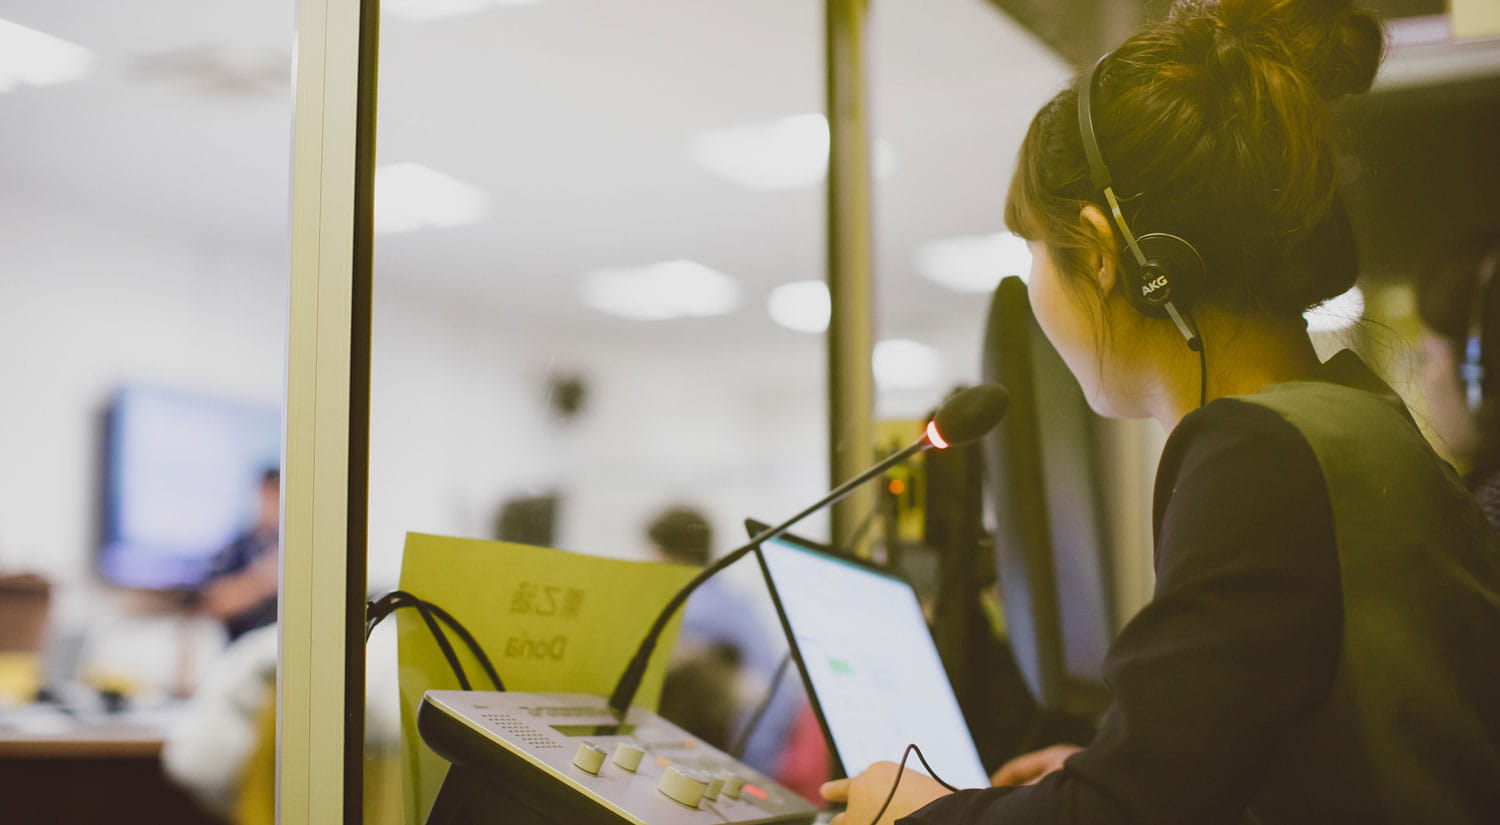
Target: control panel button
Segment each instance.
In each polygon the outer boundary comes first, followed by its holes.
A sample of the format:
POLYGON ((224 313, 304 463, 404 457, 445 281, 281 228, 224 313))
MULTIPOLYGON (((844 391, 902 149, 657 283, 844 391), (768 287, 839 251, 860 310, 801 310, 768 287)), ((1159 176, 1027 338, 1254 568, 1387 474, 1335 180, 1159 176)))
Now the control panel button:
POLYGON ((606 753, 601 749, 589 743, 580 743, 573 759, 573 765, 590 774, 598 775, 606 757, 606 753))
POLYGON ((697 808, 708 785, 707 779, 696 772, 672 765, 666 768, 658 784, 658 790, 675 801, 692 808, 697 808))
POLYGON ((736 799, 740 798, 741 790, 745 783, 745 779, 732 771, 725 771, 723 774, 723 784, 722 791, 724 795, 731 799, 736 799))
POLYGON ((635 772, 638 768, 644 755, 644 750, 636 745, 628 743, 620 743, 615 749, 612 760, 616 765, 629 772, 635 772))
POLYGON ((723 777, 718 775, 713 775, 708 778, 708 782, 703 793, 703 797, 711 801, 717 800, 724 783, 723 777))

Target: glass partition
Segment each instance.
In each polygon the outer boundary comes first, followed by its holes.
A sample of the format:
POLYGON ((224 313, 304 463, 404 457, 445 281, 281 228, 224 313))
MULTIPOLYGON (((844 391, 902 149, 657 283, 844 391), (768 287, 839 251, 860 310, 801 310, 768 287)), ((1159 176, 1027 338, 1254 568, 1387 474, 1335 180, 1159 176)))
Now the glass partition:
MULTIPOLYGON (((647 528, 673 507, 695 511, 710 528, 709 555, 720 555, 744 541, 743 519, 788 517, 826 490, 824 180, 829 138, 823 112, 822 11, 820 3, 588 2, 551 0, 533 3, 382 3, 370 433, 370 586, 373 593, 396 586, 407 531, 511 540, 625 559, 667 559, 647 528)), ((395 748, 394 627, 381 626, 370 643, 370 765, 395 748)), ((749 607, 740 622, 771 645, 783 645, 753 561, 729 569, 718 597, 749 607)), ((367 785, 367 821, 392 821, 399 778, 367 785)), ((745 678, 762 689, 776 667, 775 654, 743 651, 745 678)), ((826 537, 826 513, 799 528, 826 537)), ((489 651, 503 676, 509 652, 489 651)))

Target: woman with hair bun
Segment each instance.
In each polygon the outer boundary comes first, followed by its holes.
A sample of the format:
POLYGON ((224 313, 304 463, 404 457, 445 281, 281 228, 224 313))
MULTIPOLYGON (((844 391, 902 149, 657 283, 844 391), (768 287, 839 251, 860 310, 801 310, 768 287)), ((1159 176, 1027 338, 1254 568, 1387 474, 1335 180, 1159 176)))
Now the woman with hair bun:
POLYGON ((1455 472, 1431 450, 1397 395, 1348 350, 1319 363, 1301 313, 1353 286, 1357 268, 1353 235, 1336 188, 1337 149, 1328 103, 1370 88, 1384 48, 1378 21, 1343 0, 1187 0, 1104 58, 1038 111, 1024 140, 1006 204, 1007 225, 1030 243, 1035 263, 1028 283, 1033 313, 1099 414, 1155 418, 1170 434, 1158 467, 1154 505, 1156 588, 1152 601, 1122 630, 1105 663, 1113 701, 1088 747, 1059 746, 1012 760, 994 776, 995 788, 949 791, 925 775, 882 762, 823 787, 825 798, 849 805, 833 823, 1228 823, 1500 823, 1500 541, 1455 472))

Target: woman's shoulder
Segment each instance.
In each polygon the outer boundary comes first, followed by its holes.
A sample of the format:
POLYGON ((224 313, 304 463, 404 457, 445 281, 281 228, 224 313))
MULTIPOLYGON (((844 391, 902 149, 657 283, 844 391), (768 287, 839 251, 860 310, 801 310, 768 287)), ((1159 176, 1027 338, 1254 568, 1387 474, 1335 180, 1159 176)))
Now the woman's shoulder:
POLYGON ((1316 469, 1316 460, 1302 431, 1276 409, 1242 398, 1228 397, 1218 399, 1185 416, 1173 430, 1165 444, 1159 466, 1158 479, 1165 473, 1173 477, 1188 473, 1215 473, 1227 469, 1256 472, 1262 468, 1287 470, 1288 465, 1302 469, 1316 469))
POLYGON ((1274 410, 1239 398, 1221 398, 1184 417, 1167 441, 1158 467, 1154 499, 1154 521, 1160 564, 1184 548, 1200 552, 1225 545, 1224 537, 1230 535, 1285 547, 1296 544, 1304 552, 1308 543, 1324 544, 1331 533, 1331 508, 1328 487, 1316 455, 1301 431, 1274 410))

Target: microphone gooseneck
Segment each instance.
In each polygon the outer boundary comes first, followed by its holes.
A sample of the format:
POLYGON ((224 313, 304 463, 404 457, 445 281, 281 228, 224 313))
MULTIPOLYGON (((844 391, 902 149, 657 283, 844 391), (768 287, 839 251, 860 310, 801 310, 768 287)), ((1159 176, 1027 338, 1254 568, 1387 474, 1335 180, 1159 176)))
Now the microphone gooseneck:
POLYGON ((780 524, 761 531, 746 543, 703 569, 669 600, 647 632, 609 699, 609 706, 619 718, 624 719, 639 687, 657 642, 667 624, 693 591, 706 580, 758 548, 761 543, 778 537, 810 514, 843 498, 864 483, 916 453, 931 448, 941 449, 970 442, 982 436, 996 425, 1003 416, 1008 403, 1008 392, 999 384, 983 384, 958 391, 942 405, 920 439, 840 485, 821 499, 780 524))

